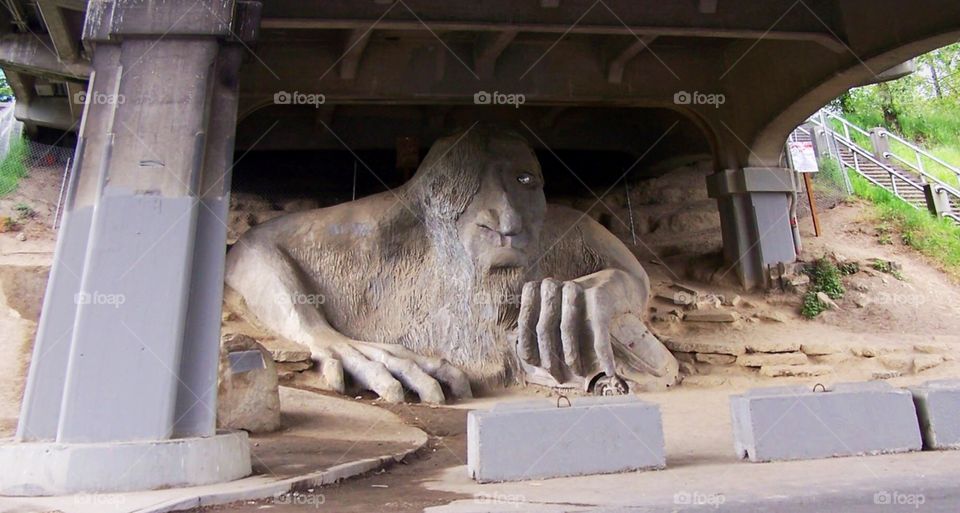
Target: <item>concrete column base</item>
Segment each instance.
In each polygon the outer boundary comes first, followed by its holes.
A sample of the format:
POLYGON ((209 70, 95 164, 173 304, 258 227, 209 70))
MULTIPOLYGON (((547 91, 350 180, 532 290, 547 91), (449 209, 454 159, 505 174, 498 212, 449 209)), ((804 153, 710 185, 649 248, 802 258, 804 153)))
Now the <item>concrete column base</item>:
POLYGON ((790 204, 794 191, 791 171, 786 169, 748 167, 743 169, 725 170, 707 177, 708 195, 717 199, 721 217, 724 257, 728 265, 734 266, 741 284, 748 289, 767 286, 767 269, 780 263, 790 263, 796 260, 796 244, 791 223, 790 204))
POLYGON ((118 493, 176 487, 205 485, 238 479, 251 474, 250 451, 246 431, 219 432, 216 436, 137 442, 105 443, 10 442, 0 443, 0 495, 13 496, 49 496, 85 493, 118 493))

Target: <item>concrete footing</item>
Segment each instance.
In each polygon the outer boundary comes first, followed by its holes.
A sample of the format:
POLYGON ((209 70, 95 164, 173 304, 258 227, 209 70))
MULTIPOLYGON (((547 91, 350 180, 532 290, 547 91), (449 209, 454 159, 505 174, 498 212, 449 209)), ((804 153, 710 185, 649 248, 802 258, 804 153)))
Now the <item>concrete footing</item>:
POLYGON ((778 387, 752 390, 744 394, 730 397, 735 449, 739 457, 755 461, 792 460, 913 451, 921 449, 921 435, 910 391, 892 388, 887 382, 839 384, 828 390, 815 391, 802 387, 778 387))
POLYGON ((911 388, 920 426, 924 448, 931 449, 939 449, 960 448, 960 380, 941 380, 928 382, 918 387, 911 388))
POLYGON ((0 495, 15 496, 49 496, 82 493, 115 493, 185 486, 197 486, 239 479, 251 473, 250 451, 246 432, 241 431, 220 433, 214 436, 140 442, 72 444, 49 442, 12 442, 0 444, 0 495))
POLYGON ((549 401, 535 401, 495 406, 492 410, 470 412, 468 418, 468 472, 478 482, 511 481, 665 468, 665 448, 659 407, 632 397, 592 397, 574 399, 569 407, 562 401, 559 406, 549 401))

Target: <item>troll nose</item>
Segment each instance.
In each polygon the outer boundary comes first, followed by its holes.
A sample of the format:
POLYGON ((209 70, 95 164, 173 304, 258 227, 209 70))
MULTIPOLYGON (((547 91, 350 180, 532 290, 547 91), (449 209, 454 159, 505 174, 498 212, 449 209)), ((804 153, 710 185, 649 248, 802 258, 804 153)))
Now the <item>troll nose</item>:
POLYGON ((522 230, 522 224, 520 215, 512 205, 489 210, 488 214, 490 221, 490 227, 502 235, 507 237, 519 235, 522 230))

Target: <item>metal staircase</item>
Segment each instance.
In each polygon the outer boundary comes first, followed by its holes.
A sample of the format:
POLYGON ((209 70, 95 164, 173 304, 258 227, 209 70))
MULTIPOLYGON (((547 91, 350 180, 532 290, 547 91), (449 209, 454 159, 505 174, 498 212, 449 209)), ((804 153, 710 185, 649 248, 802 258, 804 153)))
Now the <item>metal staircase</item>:
POLYGON ((818 148, 818 154, 831 156, 839 163, 843 171, 852 171, 918 209, 926 209, 960 223, 960 169, 945 162, 913 144, 882 128, 875 128, 868 131, 831 112, 820 110, 790 136, 793 141, 814 141, 818 148))

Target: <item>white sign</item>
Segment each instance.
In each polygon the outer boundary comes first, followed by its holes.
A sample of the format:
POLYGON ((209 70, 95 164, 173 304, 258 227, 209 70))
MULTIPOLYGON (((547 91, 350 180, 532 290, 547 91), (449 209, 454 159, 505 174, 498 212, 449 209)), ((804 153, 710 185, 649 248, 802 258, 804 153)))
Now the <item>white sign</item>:
POLYGON ((795 170, 802 173, 819 171, 817 160, 812 141, 801 141, 799 142, 788 142, 788 146, 790 153, 791 161, 795 170))

